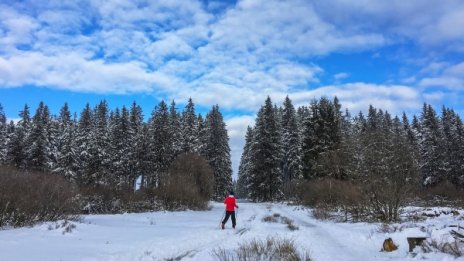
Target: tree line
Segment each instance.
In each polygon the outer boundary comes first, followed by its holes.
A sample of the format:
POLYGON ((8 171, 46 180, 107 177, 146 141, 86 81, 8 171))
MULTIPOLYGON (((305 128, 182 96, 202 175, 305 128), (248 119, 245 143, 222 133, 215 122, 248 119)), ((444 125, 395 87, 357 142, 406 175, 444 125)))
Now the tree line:
POLYGON ((157 188, 166 177, 171 164, 180 154, 195 153, 206 159, 212 169, 214 178, 213 187, 213 199, 221 198, 232 188, 232 172, 227 130, 218 105, 213 106, 204 119, 201 114, 196 115, 194 102, 190 99, 182 112, 178 112, 174 101, 169 105, 162 101, 156 106, 145 123, 142 108, 134 102, 129 108, 123 107, 110 110, 107 101, 102 101, 92 108, 87 104, 78 117, 70 111, 66 102, 60 110, 59 115, 51 115, 49 107, 41 101, 33 117, 27 104, 19 114, 20 118, 18 122, 8 121, 0 103, 0 165, 9 165, 28 170, 53 172, 62 176, 81 187, 109 187, 124 190, 134 191, 136 180, 140 178, 142 188, 157 188))
MULTIPOLYGON (((352 181, 358 184, 377 184, 377 188, 388 187, 396 193, 401 193, 404 186, 389 186, 393 184, 410 185, 422 188, 430 188, 447 181, 460 189, 464 189, 464 126, 460 117, 453 109, 443 107, 440 116, 430 104, 424 104, 419 116, 414 115, 410 121, 404 112, 401 117, 391 115, 388 111, 369 106, 367 116, 360 112, 353 117, 348 110, 342 111, 342 106, 336 97, 332 100, 325 97, 312 101, 308 106, 294 107, 290 98, 286 97, 283 106, 277 107, 268 97, 257 114, 255 127, 248 127, 245 144, 239 168, 237 187, 240 194, 257 201, 276 200, 293 196, 298 185, 305 182, 329 178, 337 180, 352 181)), ((375 199, 376 190, 371 190, 375 199)))

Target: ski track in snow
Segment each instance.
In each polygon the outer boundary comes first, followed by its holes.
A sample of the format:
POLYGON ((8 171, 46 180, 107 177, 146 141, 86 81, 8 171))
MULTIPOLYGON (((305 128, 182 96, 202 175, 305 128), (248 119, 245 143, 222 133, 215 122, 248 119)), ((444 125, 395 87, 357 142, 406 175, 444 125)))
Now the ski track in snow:
POLYGON ((133 214, 111 215, 85 215, 81 223, 74 222, 76 228, 70 233, 63 234, 63 228, 53 228, 55 223, 48 223, 29 228, 12 229, 0 231, 0 260, 83 260, 87 261, 102 260, 120 261, 127 260, 215 260, 213 251, 220 248, 233 251, 239 247, 239 245, 254 239, 264 240, 268 237, 277 237, 293 240, 300 250, 307 252, 315 261, 336 260, 417 260, 407 253, 407 244, 400 238, 394 238, 395 242, 399 242, 400 249, 393 253, 384 253, 379 251, 386 235, 374 231, 378 227, 374 224, 358 223, 354 224, 319 221, 313 218, 308 210, 279 203, 239 203, 239 209, 236 230, 231 229, 231 219, 226 225, 226 230, 220 230, 220 219, 223 215, 224 207, 223 203, 212 203, 212 210, 206 211, 159 212, 133 214), (300 229, 291 232, 282 222, 263 222, 263 218, 276 213, 291 219, 300 229))

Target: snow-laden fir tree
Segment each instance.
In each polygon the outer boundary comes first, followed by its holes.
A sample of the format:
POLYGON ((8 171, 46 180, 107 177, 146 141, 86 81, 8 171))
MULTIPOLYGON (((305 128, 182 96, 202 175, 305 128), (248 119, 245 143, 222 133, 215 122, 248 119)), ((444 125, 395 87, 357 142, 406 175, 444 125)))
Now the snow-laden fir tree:
POLYGON ((94 109, 91 140, 89 151, 91 155, 89 166, 90 176, 96 183, 96 185, 107 185, 110 181, 114 179, 110 170, 110 163, 111 159, 109 151, 110 143, 108 123, 109 117, 109 110, 107 102, 103 99, 94 109))
POLYGON ((7 157, 7 146, 8 140, 7 123, 6 116, 3 109, 2 105, 0 103, 0 165, 1 165, 5 164, 7 157))
POLYGON ((132 187, 131 181, 129 176, 130 172, 129 166, 130 158, 130 125, 129 112, 124 105, 122 109, 116 108, 110 120, 109 126, 110 130, 109 148, 110 162, 110 176, 107 181, 114 187, 121 189, 122 188, 132 187))
POLYGON ((50 150, 50 143, 47 131, 49 127, 50 123, 50 117, 48 107, 41 101, 32 120, 31 129, 30 133, 26 140, 27 147, 26 152, 26 164, 27 168, 39 170, 44 171, 47 169, 47 164, 49 161, 48 155, 50 150))
POLYGON ((240 161, 238 173, 237 190, 237 196, 243 198, 250 198, 250 192, 248 188, 250 185, 250 174, 251 176, 250 167, 250 149, 252 141, 253 133, 253 129, 248 125, 247 130, 245 137, 245 142, 243 150, 240 161))
POLYGON ((421 116, 421 139, 419 142, 421 160, 420 167, 422 175, 422 185, 429 187, 434 186, 446 178, 446 172, 445 168, 446 162, 445 155, 444 140, 439 120, 434 109, 430 105, 424 104, 421 116))
POLYGON ((277 121, 278 119, 271 100, 269 96, 258 112, 255 127, 253 133, 253 139, 250 149, 249 174, 249 190, 251 199, 258 201, 268 201, 280 198, 282 195, 281 187, 282 183, 282 175, 280 167, 281 163, 281 157, 280 152, 281 146, 277 121))
POLYGON ((443 107, 442 110, 441 125, 443 129, 444 138, 446 154, 445 167, 446 175, 448 180, 452 182, 452 183, 461 187, 464 183, 464 170, 463 161, 464 157, 463 144, 464 140, 463 131, 463 127, 462 122, 459 116, 451 109, 443 107))
POLYGON ((9 139, 8 147, 8 151, 7 158, 9 163, 17 167, 25 167, 26 159, 27 161, 26 141, 29 135, 31 122, 29 110, 27 103, 19 114, 20 120, 16 126, 13 133, 9 139))
POLYGON ((129 145, 130 143, 128 154, 129 163, 128 170, 128 174, 130 181, 131 186, 135 189, 135 183, 137 178, 147 173, 147 168, 149 161, 147 150, 144 148, 148 147, 148 139, 145 138, 143 116, 143 112, 140 106, 134 101, 131 106, 130 111, 129 120, 130 118, 129 139, 129 145))
POLYGON ((341 125, 340 121, 341 117, 341 113, 335 103, 323 97, 319 101, 313 100, 310 105, 310 115, 304 124, 304 131, 302 139, 303 167, 303 174, 305 178, 314 178, 330 176, 337 178, 344 178, 339 176, 344 174, 337 169, 334 173, 332 168, 328 168, 333 164, 333 159, 338 156, 337 154, 340 147, 341 139, 341 125))
POLYGON ((198 123, 197 118, 195 112, 194 104, 191 98, 190 98, 182 115, 182 121, 181 119, 182 127, 182 152, 186 153, 187 152, 197 152, 198 146, 198 123))
POLYGON ((300 137, 298 129, 297 121, 295 109, 289 97, 287 96, 284 102, 283 110, 281 115, 282 137, 282 148, 283 152, 282 163, 282 171, 283 179, 282 177, 284 191, 288 190, 288 188, 291 182, 302 177, 301 149, 300 144, 300 137))
POLYGON ((78 167, 78 156, 76 153, 76 141, 75 128, 76 128, 74 120, 71 119, 71 113, 66 102, 62 108, 61 108, 57 123, 58 123, 58 134, 55 142, 57 151, 57 162, 55 167, 53 171, 62 175, 68 179, 75 181, 77 176, 76 172, 78 167))
POLYGON ((94 133, 93 130, 93 112, 88 102, 85 107, 80 114, 78 125, 75 137, 74 148, 76 151, 77 160, 76 173, 76 180, 79 185, 84 186, 90 185, 95 183, 96 181, 94 177, 92 177, 93 170, 91 169, 90 162, 92 157, 91 148, 94 139, 93 138, 94 133))
POLYGON ((155 109, 149 122, 150 152, 153 166, 152 167, 152 176, 148 182, 151 187, 158 187, 164 176, 166 176, 167 171, 172 161, 174 153, 172 146, 172 139, 170 125, 169 113, 167 105, 164 101, 161 101, 155 109))
POLYGON ((183 142, 182 135, 182 130, 181 117, 177 111, 176 104, 174 100, 171 103, 169 110, 170 128, 170 130, 172 138, 172 143, 171 145, 173 149, 174 153, 174 158, 182 152, 182 146, 183 142))
POLYGON ((202 138, 204 139, 204 155, 212 169, 214 177, 213 198, 218 200, 224 197, 232 187, 232 165, 230 155, 229 138, 227 132, 226 125, 224 121, 218 105, 215 105, 207 115, 204 124, 204 134, 202 138))

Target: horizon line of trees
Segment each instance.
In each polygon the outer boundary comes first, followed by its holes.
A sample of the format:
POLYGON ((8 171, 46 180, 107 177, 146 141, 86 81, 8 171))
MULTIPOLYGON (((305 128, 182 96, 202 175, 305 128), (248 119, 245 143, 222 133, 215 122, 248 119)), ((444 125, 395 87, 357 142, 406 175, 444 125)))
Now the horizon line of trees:
MULTIPOLYGON (((353 118, 348 110, 342 111, 342 107, 336 96, 333 100, 324 97, 312 100, 308 106, 294 107, 288 95, 282 106, 278 108, 268 97, 258 112, 254 127, 248 127, 238 173, 237 189, 239 195, 258 201, 267 201, 293 197, 297 186, 309 181, 314 181, 326 178, 349 181, 359 184, 371 184, 375 182, 378 186, 396 184, 409 184, 413 186, 430 188, 447 180, 460 189, 464 189, 464 125, 458 114, 453 110, 444 106, 439 117, 430 104, 424 104, 421 114, 410 121, 404 112, 401 117, 393 116, 387 111, 370 106, 366 116, 361 111, 353 118)), ((400 186, 392 186, 399 189, 405 189, 400 186)))
POLYGON ((182 113, 178 112, 174 101, 169 105, 162 101, 154 108, 149 119, 145 122, 141 107, 134 101, 130 108, 123 107, 110 110, 104 99, 92 109, 88 103, 78 116, 73 117, 66 102, 60 110, 59 115, 51 115, 48 106, 41 101, 34 115, 31 118, 28 104, 19 114, 20 118, 19 122, 7 121, 3 108, 0 103, 0 165, 10 165, 28 170, 48 171, 59 174, 81 187, 109 187, 119 189, 135 190, 136 179, 141 179, 141 187, 149 189, 158 188, 169 173, 168 169, 173 161, 181 154, 190 153, 198 154, 205 158, 214 173, 213 199, 222 198, 232 187, 232 171, 230 155, 229 139, 224 121, 218 105, 213 106, 204 119, 201 114, 196 115, 193 101, 190 98, 182 113))

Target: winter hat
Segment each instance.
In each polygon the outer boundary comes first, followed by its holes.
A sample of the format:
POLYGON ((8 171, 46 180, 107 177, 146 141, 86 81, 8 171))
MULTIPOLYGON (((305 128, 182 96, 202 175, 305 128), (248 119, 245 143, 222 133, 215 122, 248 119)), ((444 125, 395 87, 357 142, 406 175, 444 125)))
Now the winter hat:
POLYGON ((234 195, 234 192, 231 190, 229 194, 230 195, 234 195))

